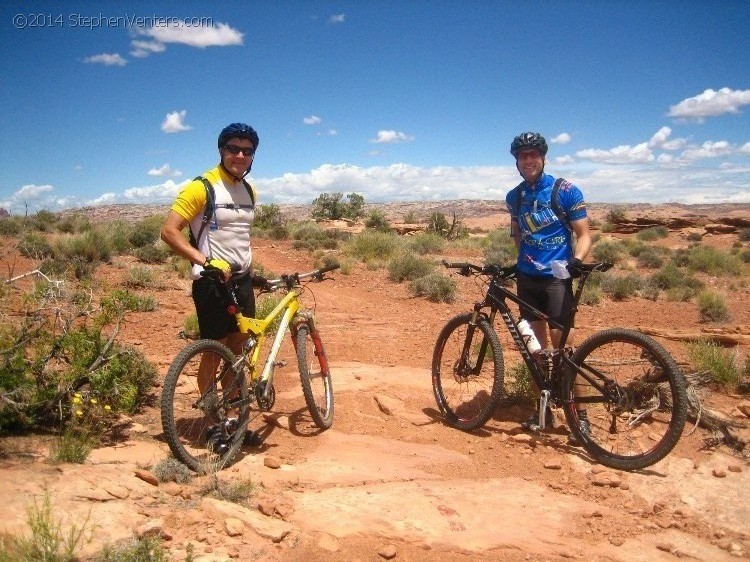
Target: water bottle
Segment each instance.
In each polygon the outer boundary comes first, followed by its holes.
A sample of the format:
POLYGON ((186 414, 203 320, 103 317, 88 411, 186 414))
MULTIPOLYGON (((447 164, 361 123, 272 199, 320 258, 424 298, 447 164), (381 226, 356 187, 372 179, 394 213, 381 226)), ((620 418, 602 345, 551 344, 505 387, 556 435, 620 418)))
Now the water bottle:
POLYGON ((533 354, 539 351, 541 347, 535 334, 527 320, 522 319, 517 325, 522 338, 526 345, 529 352, 533 354))

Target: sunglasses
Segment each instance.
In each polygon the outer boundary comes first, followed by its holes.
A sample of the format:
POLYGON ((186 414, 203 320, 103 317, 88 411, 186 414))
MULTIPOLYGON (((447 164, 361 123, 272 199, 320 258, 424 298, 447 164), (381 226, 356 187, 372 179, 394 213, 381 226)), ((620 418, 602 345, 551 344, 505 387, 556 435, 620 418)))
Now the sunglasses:
POLYGON ((235 145, 228 144, 223 147, 232 155, 238 155, 241 151, 244 156, 254 156, 255 149, 251 147, 242 147, 235 145))

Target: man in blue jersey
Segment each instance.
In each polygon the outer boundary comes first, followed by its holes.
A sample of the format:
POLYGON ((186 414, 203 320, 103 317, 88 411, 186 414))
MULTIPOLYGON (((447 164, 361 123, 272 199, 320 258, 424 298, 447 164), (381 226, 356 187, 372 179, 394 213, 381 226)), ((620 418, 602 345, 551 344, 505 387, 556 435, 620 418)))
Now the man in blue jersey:
MULTIPOLYGON (((524 181, 509 192, 505 200, 511 215, 511 232, 518 250, 517 279, 518 296, 560 324, 568 322, 573 300, 572 278, 561 279, 553 276, 552 263, 556 261, 566 262, 570 270, 585 259, 592 245, 586 208, 582 193, 578 187, 564 180, 558 182, 558 189, 554 189, 556 179, 543 171, 548 147, 544 138, 539 133, 527 132, 514 137, 509 150, 516 160, 516 166, 524 181), (573 233, 577 239, 574 245, 573 233)), ((542 348, 547 348, 550 340, 552 347, 559 347, 562 331, 550 325, 548 341, 546 321, 535 318, 527 308, 521 307, 520 316, 529 322, 542 348)), ((539 415, 537 411, 523 426, 538 431, 539 415)), ((545 418, 552 422, 551 411, 545 418)), ((567 342, 572 344, 572 330, 567 342)), ((588 423, 584 415, 582 423, 588 423)))

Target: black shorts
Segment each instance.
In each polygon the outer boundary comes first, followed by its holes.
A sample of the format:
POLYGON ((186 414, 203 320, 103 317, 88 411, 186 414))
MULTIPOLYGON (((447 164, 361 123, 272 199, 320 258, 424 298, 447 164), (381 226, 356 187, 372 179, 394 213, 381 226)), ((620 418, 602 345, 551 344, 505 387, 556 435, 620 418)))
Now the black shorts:
MULTIPOLYGON (((196 310, 201 338, 214 339, 218 340, 226 338, 229 333, 239 331, 235 317, 227 311, 230 301, 225 285, 207 277, 203 278, 193 281, 192 290, 192 295, 196 310)), ((247 275, 237 281, 236 294, 244 315, 251 317, 255 317, 255 300, 252 285, 252 275, 247 275)))
MULTIPOLYGON (((520 298, 549 317, 549 319, 565 326, 569 319, 572 311, 573 302, 572 279, 560 279, 553 277, 527 275, 519 271, 517 275, 517 293, 520 298)), ((540 320, 526 307, 520 306, 520 317, 530 321, 540 320)))

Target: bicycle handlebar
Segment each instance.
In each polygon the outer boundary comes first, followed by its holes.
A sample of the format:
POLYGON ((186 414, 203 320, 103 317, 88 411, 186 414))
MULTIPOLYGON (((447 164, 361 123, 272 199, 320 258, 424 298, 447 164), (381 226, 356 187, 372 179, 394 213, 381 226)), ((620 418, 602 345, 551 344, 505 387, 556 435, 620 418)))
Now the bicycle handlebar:
MULTIPOLYGON (((514 277, 516 273, 516 265, 504 267, 498 265, 492 264, 482 266, 467 262, 448 262, 444 259, 442 263, 447 268, 459 269, 458 274, 469 277, 474 272, 480 275, 486 275, 497 276, 504 279, 508 279, 514 277)), ((613 263, 607 262, 600 262, 587 264, 582 263, 578 265, 577 269, 581 272, 588 274, 594 271, 606 271, 613 267, 613 263)))
POLYGON ((314 271, 303 273, 283 274, 279 279, 265 279, 259 276, 254 276, 266 283, 263 288, 270 291, 274 291, 283 287, 290 289, 299 284, 303 280, 308 278, 319 283, 326 279, 323 274, 340 268, 340 264, 330 264, 314 271))

